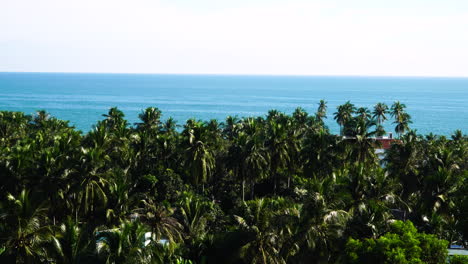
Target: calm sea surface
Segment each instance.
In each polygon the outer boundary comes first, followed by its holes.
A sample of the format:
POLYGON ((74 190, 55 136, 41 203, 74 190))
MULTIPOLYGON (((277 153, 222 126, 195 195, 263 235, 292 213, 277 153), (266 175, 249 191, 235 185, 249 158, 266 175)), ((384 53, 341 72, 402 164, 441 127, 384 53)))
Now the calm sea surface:
MULTIPOLYGON (((349 100, 357 106, 371 107, 378 102, 384 102, 390 105, 396 100, 405 103, 413 121, 412 127, 424 134, 431 132, 437 134, 450 135, 455 129, 461 129, 464 133, 468 133, 468 78, 394 78, 372 77, 317 77, 189 75, 105 74, 26 73, 0 73, 0 110, 22 111, 31 114, 40 109, 44 109, 59 118, 68 120, 79 129, 87 131, 95 124, 110 107, 117 106, 126 114, 126 118, 132 123, 137 122, 139 113, 146 107, 155 106, 163 111, 163 119, 172 116, 182 125, 189 117, 205 120, 213 119, 224 120, 227 115, 236 115, 240 117, 265 115, 269 109, 276 109, 289 113, 299 106, 311 113, 315 112, 320 99, 325 99, 329 106, 327 124, 334 133, 339 130, 332 116, 337 106, 349 100)), ((393 130, 394 125, 387 121, 387 129, 393 130)))

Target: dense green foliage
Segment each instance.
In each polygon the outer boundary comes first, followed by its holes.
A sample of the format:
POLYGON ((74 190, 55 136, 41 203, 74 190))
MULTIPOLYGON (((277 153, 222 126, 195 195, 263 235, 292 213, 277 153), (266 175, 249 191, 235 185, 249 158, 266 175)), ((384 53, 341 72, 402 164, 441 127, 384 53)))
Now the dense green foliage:
POLYGON ((265 117, 227 117, 226 122, 189 120, 181 127, 170 118, 164 121, 158 108, 149 108, 141 113, 139 123, 129 125, 120 109, 113 108, 86 134, 76 130, 65 121, 59 120, 42 111, 32 116, 17 112, 0 111, 0 263, 324 263, 344 263, 375 257, 382 262, 398 259, 405 264, 417 259, 429 263, 441 263, 447 241, 466 245, 468 238, 468 138, 459 130, 450 137, 431 135, 422 136, 409 129, 410 117, 405 111, 405 105, 397 102, 391 107, 378 103, 373 112, 365 108, 356 109, 350 101, 339 107, 333 117, 340 124, 342 136, 332 135, 322 121, 328 116, 326 102, 322 100, 315 115, 310 115, 299 108, 290 116, 272 109, 265 117), (374 136, 384 134, 383 123, 390 117, 394 118, 395 130, 399 137, 388 151, 384 160, 379 160, 374 150, 379 145, 374 136))
POLYGON ((453 256, 450 256, 449 259, 449 263, 452 264, 468 264, 468 256, 464 255, 457 255, 453 256))
POLYGON ((421 263, 444 263, 447 258, 447 250, 448 242, 443 240, 438 240, 435 236, 422 233, 418 233, 416 229, 411 222, 396 221, 390 226, 391 231, 378 238, 368 238, 362 241, 356 240, 350 238, 346 246, 346 250, 348 257, 350 263, 379 263, 398 264, 421 263))

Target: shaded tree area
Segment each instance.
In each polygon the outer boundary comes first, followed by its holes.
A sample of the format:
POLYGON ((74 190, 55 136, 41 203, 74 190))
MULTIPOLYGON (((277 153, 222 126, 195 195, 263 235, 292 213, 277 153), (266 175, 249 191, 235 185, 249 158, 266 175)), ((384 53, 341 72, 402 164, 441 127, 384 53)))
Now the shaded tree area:
POLYGON ((341 135, 333 135, 322 121, 327 117, 326 101, 320 100, 316 113, 310 114, 300 107, 290 115, 274 110, 269 111, 266 116, 241 118, 228 116, 223 123, 216 120, 203 121, 191 119, 180 125, 170 118, 163 120, 161 111, 150 106, 139 115, 141 122, 129 124, 120 110, 112 107, 86 135, 42 110, 32 116, 17 112, 0 111, 0 263, 340 263, 356 263, 375 258, 382 263, 395 260, 419 259, 427 263, 441 263, 448 243, 468 244, 468 154, 468 137, 458 130, 450 137, 418 134, 409 128, 411 121, 404 104, 397 102, 390 107, 378 102, 372 112, 366 108, 356 108, 350 101, 339 107, 333 117, 341 127, 341 135), (376 137, 384 134, 383 125, 390 115, 393 119, 399 138, 387 152, 383 167, 375 153, 376 137), (440 254, 427 255, 427 249, 437 249, 440 254))

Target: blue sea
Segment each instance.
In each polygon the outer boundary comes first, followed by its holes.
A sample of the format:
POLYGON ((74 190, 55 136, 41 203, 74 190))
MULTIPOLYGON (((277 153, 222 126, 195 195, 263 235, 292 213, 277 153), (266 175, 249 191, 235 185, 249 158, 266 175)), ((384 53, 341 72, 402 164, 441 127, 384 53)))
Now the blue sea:
MULTIPOLYGON (((358 77, 276 76, 194 75, 109 74, 42 73, 0 73, 0 110, 22 111, 31 114, 40 109, 44 109, 56 117, 67 120, 83 132, 88 132, 109 108, 116 106, 123 111, 131 124, 138 121, 138 114, 147 107, 152 106, 158 107, 163 113, 163 118, 174 117, 181 126, 189 117, 204 120, 214 119, 223 120, 229 115, 241 117, 266 115, 269 109, 276 109, 291 114, 296 107, 302 107, 310 113, 316 112, 319 100, 324 98, 328 103, 328 118, 325 122, 333 132, 339 132, 339 127, 332 118, 337 106, 349 100, 357 106, 372 108, 375 103, 383 102, 389 105, 398 100, 406 104, 413 121, 411 127, 423 134, 432 133, 450 136, 457 128, 468 134, 468 78, 426 78, 358 77)), ((386 126, 387 130, 393 130, 394 125, 387 121, 386 126)))

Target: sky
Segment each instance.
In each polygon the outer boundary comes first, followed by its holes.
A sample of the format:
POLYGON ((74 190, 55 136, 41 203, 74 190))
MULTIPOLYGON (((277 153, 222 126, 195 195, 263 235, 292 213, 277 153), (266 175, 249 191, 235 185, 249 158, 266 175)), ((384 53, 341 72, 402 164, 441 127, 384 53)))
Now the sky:
POLYGON ((449 76, 468 77, 468 0, 234 0, 230 1, 216 0, 0 0, 0 71, 53 72, 163 73, 221 74, 313 75, 426 76, 449 76))

